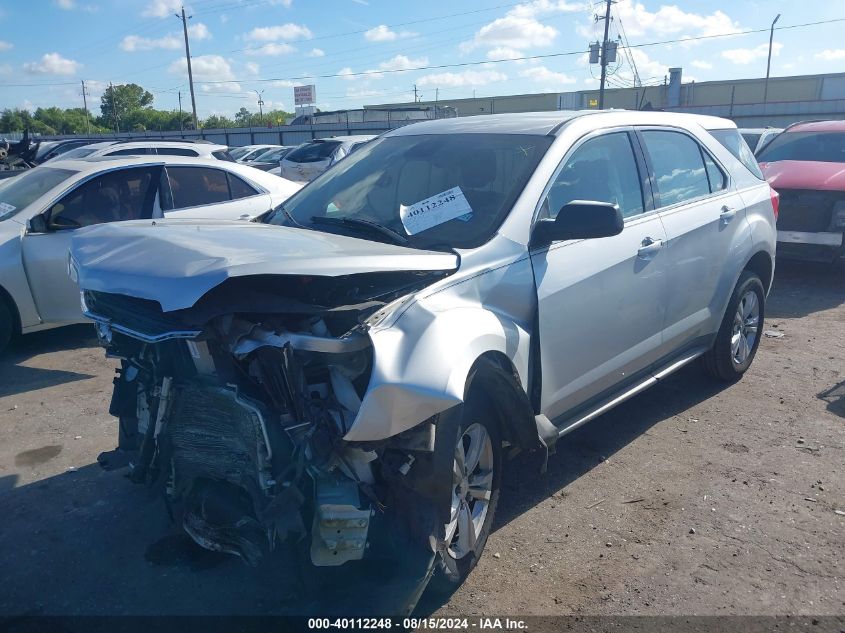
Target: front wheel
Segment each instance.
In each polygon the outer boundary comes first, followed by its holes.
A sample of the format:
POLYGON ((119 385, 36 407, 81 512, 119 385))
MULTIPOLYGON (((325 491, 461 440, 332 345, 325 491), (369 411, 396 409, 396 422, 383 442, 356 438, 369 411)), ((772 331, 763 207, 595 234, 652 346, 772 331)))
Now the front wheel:
POLYGON ((744 271, 740 277, 729 302, 713 346, 703 357, 704 366, 708 373, 718 379, 731 382, 738 380, 749 369, 758 348, 764 322, 765 302, 765 291, 759 276, 750 271, 744 271))
POLYGON ((438 554, 436 572, 431 582, 435 591, 446 592, 452 591, 462 583, 476 565, 485 546, 498 502, 500 487, 502 457, 501 442, 494 410, 489 405, 483 404, 476 399, 467 401, 464 409, 462 422, 456 434, 452 469, 450 522, 446 524, 444 546, 438 554))

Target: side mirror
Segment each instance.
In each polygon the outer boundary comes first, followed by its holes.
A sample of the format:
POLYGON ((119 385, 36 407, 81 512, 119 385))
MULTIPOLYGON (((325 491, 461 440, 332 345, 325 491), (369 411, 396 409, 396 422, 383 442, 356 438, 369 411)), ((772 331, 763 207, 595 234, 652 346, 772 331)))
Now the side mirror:
POLYGON ((44 233, 48 232, 47 220, 43 214, 38 214, 26 221, 26 228, 28 233, 44 233))
POLYGON ((560 210, 555 219, 542 219, 535 225, 531 238, 531 247, 539 247, 546 246, 555 241, 574 239, 589 239, 614 236, 622 232, 624 225, 624 220, 618 206, 613 203, 577 200, 564 205, 560 210))

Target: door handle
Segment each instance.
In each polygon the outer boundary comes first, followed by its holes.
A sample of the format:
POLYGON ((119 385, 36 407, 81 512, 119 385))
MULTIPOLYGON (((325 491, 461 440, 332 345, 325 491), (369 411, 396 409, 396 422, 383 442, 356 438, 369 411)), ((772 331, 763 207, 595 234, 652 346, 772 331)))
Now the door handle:
POLYGON ((637 255, 639 258, 647 260, 653 258, 664 245, 664 241, 659 239, 655 240, 649 236, 643 239, 641 247, 637 250, 637 255))
POLYGON ((724 205, 721 209, 720 220, 726 223, 730 222, 734 217, 737 213, 737 209, 724 205))

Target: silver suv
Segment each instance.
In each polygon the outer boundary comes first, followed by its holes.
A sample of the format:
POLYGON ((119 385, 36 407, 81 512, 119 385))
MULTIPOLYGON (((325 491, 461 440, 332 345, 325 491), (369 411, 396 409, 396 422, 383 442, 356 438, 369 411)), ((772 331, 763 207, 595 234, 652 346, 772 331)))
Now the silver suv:
POLYGON ((482 553, 497 506, 505 445, 545 454, 562 436, 698 358, 716 379, 735 381, 749 368, 757 349, 775 260, 775 195, 759 174, 753 157, 730 120, 681 114, 609 111, 494 115, 432 121, 397 129, 364 146, 251 226, 211 222, 138 221, 80 231, 73 243, 71 267, 82 286, 84 307, 111 355, 122 358, 111 411, 120 418, 119 449, 101 458, 106 466, 132 462, 130 477, 138 482, 162 479, 187 532, 202 546, 227 551, 255 564, 280 540, 306 550, 314 566, 335 566, 401 545, 398 556, 425 550, 439 587, 452 588, 466 577, 482 553))

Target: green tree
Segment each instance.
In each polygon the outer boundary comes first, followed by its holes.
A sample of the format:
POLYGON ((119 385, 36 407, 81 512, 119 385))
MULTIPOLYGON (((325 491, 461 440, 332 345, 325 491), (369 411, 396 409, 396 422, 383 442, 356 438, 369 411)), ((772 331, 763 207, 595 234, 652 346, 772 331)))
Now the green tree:
POLYGON ((153 95, 142 87, 134 83, 108 87, 101 97, 101 121, 113 128, 115 112, 118 122, 122 127, 124 120, 130 112, 150 107, 153 102, 153 95))
POLYGON ((235 122, 237 127, 250 127, 253 115, 249 110, 242 106, 235 115, 235 122))
POLYGON ((209 129, 220 129, 237 127, 236 126, 235 122, 227 117, 220 115, 212 115, 201 122, 201 127, 209 129))

